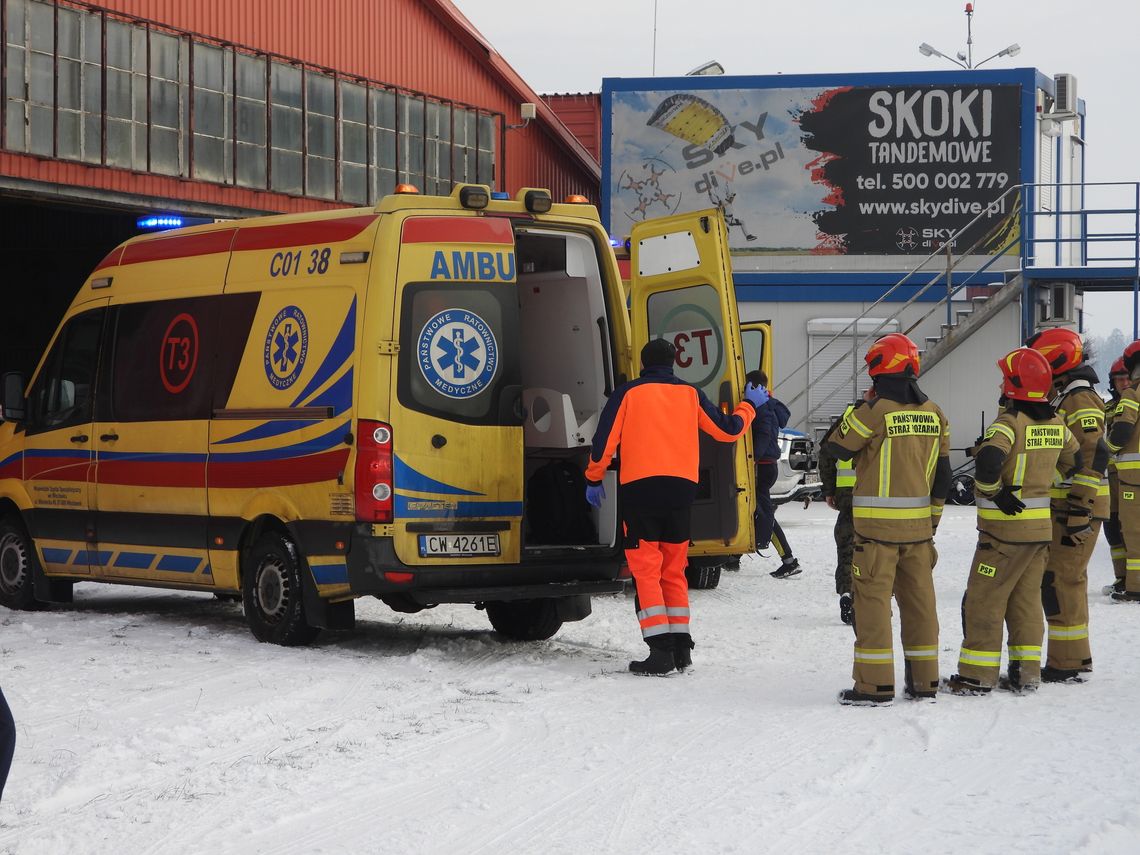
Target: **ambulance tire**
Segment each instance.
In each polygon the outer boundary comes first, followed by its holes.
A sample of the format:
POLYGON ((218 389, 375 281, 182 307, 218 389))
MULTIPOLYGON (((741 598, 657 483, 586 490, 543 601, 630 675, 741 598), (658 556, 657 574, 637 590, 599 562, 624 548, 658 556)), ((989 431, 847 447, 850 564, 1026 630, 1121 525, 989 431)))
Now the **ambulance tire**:
POLYGON ((538 598, 538 599, 486 602, 486 611, 492 627, 503 636, 516 641, 537 641, 549 639, 556 634, 563 624, 563 620, 559 615, 556 601, 552 598, 538 598))
POLYGON ((41 572, 37 554, 33 543, 21 523, 11 517, 7 517, 0 522, 0 604, 14 610, 35 610, 43 608, 44 604, 34 598, 34 577, 41 572))
POLYGON ((708 566, 695 566, 691 564, 686 569, 686 576, 690 590, 709 590, 717 588, 720 582, 722 565, 708 566))
POLYGON ((259 641, 288 646, 300 646, 312 642, 321 631, 307 623, 304 609, 300 563, 295 546, 279 534, 267 533, 261 537, 246 554, 243 570, 243 606, 247 622, 253 634, 259 641))

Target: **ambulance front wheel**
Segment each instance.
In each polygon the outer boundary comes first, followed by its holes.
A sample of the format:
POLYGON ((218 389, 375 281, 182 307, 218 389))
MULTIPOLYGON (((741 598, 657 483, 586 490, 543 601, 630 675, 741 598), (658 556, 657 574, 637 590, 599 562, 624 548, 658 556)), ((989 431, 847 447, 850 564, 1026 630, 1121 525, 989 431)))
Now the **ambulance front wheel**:
POLYGON ((38 570, 38 560, 34 545, 21 524, 9 516, 0 522, 0 604, 15 610, 31 610, 43 607, 34 597, 34 575, 38 570))
POLYGON ((500 634, 512 640, 523 641, 536 641, 550 639, 561 627, 564 620, 560 616, 556 601, 551 597, 525 600, 486 602, 486 611, 491 624, 500 634))
POLYGON ((307 645, 319 635, 320 630, 309 625, 304 612, 302 583, 300 573, 300 560, 294 545, 279 534, 270 533, 262 536, 246 554, 243 564, 243 605, 247 621, 253 634, 259 641, 288 646, 307 645))

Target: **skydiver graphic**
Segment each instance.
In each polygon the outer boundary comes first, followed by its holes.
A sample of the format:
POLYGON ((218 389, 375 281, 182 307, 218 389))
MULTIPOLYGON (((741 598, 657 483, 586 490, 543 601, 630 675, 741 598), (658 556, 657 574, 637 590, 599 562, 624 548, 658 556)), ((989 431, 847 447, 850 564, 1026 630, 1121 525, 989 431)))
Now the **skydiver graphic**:
POLYGON ((627 175, 627 179, 629 183, 625 185, 623 189, 632 190, 640 194, 646 183, 644 180, 640 181, 635 180, 631 175, 627 175))
POLYGON ((726 224, 730 229, 734 226, 740 227, 747 241, 755 241, 757 237, 750 233, 746 225, 733 213, 732 204, 736 197, 735 191, 727 184, 723 192, 716 188, 709 186, 708 195, 712 204, 721 210, 725 218, 726 224))
POLYGON ((665 170, 658 171, 653 168, 652 164, 648 164, 648 168, 651 176, 646 180, 650 185, 656 188, 660 188, 659 180, 661 176, 665 174, 665 170))
POLYGON ((664 206, 668 207, 669 200, 678 194, 667 194, 659 190, 658 191, 651 201, 660 201, 664 206))
POLYGON ((647 216, 647 206, 653 201, 649 198, 644 196, 639 196, 639 201, 637 206, 633 210, 642 215, 644 220, 647 216))

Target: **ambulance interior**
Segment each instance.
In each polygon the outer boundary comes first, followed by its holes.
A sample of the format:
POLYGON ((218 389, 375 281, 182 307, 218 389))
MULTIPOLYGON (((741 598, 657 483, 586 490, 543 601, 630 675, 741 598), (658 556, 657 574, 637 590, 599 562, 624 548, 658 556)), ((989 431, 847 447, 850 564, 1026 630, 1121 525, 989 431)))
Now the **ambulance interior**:
POLYGON ((528 229, 516 233, 521 339, 521 376, 523 388, 525 464, 524 546, 530 550, 614 545, 617 531, 616 473, 607 471, 604 482, 606 498, 598 510, 584 501, 585 482, 583 476, 594 431, 610 390, 623 379, 616 376, 612 359, 611 332, 596 247, 588 236, 563 232, 528 229))

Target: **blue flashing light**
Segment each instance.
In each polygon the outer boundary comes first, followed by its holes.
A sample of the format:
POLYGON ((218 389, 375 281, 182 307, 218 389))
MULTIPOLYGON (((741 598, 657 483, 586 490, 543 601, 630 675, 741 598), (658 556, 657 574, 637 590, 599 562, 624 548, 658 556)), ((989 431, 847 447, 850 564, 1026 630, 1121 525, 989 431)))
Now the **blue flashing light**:
POLYGON ((622 247, 624 242, 621 239, 610 237, 610 241, 611 247, 616 248, 622 247))
POLYGON ((162 230, 163 229, 180 228, 184 225, 184 221, 183 217, 164 215, 160 215, 137 218, 136 227, 140 229, 162 230))
POLYGON ((494 200, 508 200, 511 198, 509 192, 499 191, 493 191, 491 194, 491 198, 494 200))

